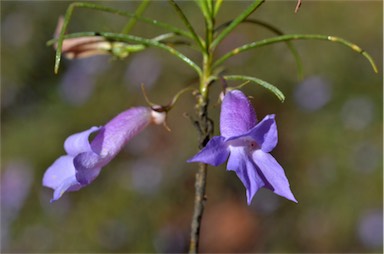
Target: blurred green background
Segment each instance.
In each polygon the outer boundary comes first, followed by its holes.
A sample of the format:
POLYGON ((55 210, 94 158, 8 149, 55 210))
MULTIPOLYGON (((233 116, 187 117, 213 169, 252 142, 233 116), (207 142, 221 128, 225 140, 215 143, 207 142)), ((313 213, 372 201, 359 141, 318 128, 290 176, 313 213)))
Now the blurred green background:
MULTIPOLYGON (((72 61, 64 60, 58 75, 53 74, 54 50, 44 44, 52 37, 59 15, 63 15, 70 2, 50 1, 1 1, 1 252, 77 252, 184 252, 188 249, 189 225, 192 215, 196 165, 184 162, 197 151, 197 132, 183 113, 194 114, 194 97, 185 94, 167 118, 171 132, 157 126, 149 128, 132 140, 91 185, 78 192, 67 193, 57 202, 50 204, 52 190, 42 187, 41 180, 44 172, 58 156, 64 154, 63 141, 71 134, 105 123, 118 113, 134 105, 146 105, 139 84, 145 83, 150 100, 160 104, 166 104, 175 93, 195 80, 194 72, 185 64, 158 49, 150 49, 119 61, 107 55, 72 61)), ((293 57, 284 43, 253 50, 239 55, 226 63, 228 73, 252 75, 270 82, 280 88, 288 98, 282 104, 269 92, 255 85, 247 85, 242 91, 251 96, 260 120, 267 114, 276 113, 279 132, 279 144, 272 153, 285 170, 298 204, 288 201, 267 190, 258 191, 251 205, 247 207, 244 187, 234 173, 225 171, 225 166, 209 168, 206 211, 202 221, 201 252, 381 252, 383 247, 383 156, 383 64, 383 1, 304 1, 298 14, 293 13, 297 1, 267 1, 251 16, 274 25, 286 33, 315 33, 339 36, 356 43, 372 55, 380 68, 377 75, 362 56, 341 45, 322 41, 294 41, 304 64, 304 80, 299 79, 293 57)), ((120 31, 127 20, 113 15, 82 9, 75 12, 68 31, 120 31)), ((249 41, 273 36, 270 32, 259 26, 243 24, 224 41, 219 53, 249 41)), ((156 1, 145 11, 145 16, 184 27, 167 2, 156 1)), ((248 3, 236 1, 223 4, 216 24, 233 19, 248 3)), ((181 6, 199 32, 203 32, 201 15, 193 2, 180 2, 181 6)), ((220 108, 216 102, 221 89, 218 82, 211 92, 211 117, 217 124, 220 108)), ((149 37, 161 32, 150 26, 138 23, 131 33, 149 37)), ((122 2, 106 1, 97 3, 134 11, 140 2, 128 1, 122 2)), ((184 53, 199 61, 197 53, 184 48, 184 53)), ((218 135, 218 123, 214 132, 218 135)))

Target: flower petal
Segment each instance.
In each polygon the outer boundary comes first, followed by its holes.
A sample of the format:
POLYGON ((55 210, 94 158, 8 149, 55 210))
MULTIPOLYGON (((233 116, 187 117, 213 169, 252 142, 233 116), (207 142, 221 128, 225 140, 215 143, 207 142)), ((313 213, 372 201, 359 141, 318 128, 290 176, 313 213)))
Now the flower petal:
POLYGON ((61 185, 64 179, 75 175, 75 169, 73 165, 73 157, 69 156, 61 156, 47 169, 43 177, 43 186, 45 186, 54 189, 61 185))
POLYGON ((246 188, 247 200, 249 206, 252 200, 252 199, 255 194, 260 188, 264 186, 264 182, 258 174, 255 165, 246 152, 243 147, 230 147, 231 153, 227 165, 227 170, 235 171, 237 175, 240 179, 245 187, 246 188))
POLYGON ((67 191, 74 191, 78 190, 83 187, 77 182, 75 175, 65 179, 59 187, 54 190, 53 198, 50 201, 51 203, 57 200, 67 191))
POLYGON ((275 120, 275 116, 274 114, 272 115, 268 115, 260 122, 250 131, 250 135, 258 144, 264 152, 269 152, 273 150, 276 146, 278 141, 278 137, 277 126, 275 120))
POLYGON ((243 134, 248 131, 257 124, 256 114, 251 104, 245 95, 241 91, 237 90, 233 90, 226 93, 222 103, 221 109, 220 122, 220 127, 221 135, 226 138, 243 134))
POLYGON ((148 107, 134 107, 121 113, 108 122, 91 143, 92 150, 96 153, 103 157, 107 156, 111 159, 117 155, 125 144, 134 136, 143 130, 151 121, 151 114, 152 110, 148 107))
POLYGON ((226 141, 230 141, 238 139, 249 136, 250 137, 256 141, 256 142, 264 152, 269 152, 273 150, 276 146, 278 141, 278 135, 277 128, 275 120, 275 116, 273 113, 272 115, 268 115, 260 122, 257 125, 247 132, 241 135, 229 137, 226 141))
POLYGON ((87 185, 91 183, 99 174, 101 170, 102 167, 107 164, 110 160, 109 158, 103 158, 101 157, 97 154, 93 152, 86 152, 78 155, 74 158, 74 162, 73 163, 75 167, 76 171, 76 177, 77 181, 83 185, 87 185))
POLYGON ((91 128, 85 131, 71 135, 66 139, 64 144, 64 148, 68 155, 76 156, 78 154, 84 152, 91 151, 91 149, 89 141, 89 135, 94 132, 98 131, 101 127, 91 127, 91 128))
POLYGON ((61 156, 48 168, 43 177, 43 186, 51 188, 55 190, 53 200, 52 198, 51 202, 56 200, 61 197, 64 192, 68 190, 68 191, 72 191, 80 189, 81 187, 80 183, 76 180, 75 175, 75 168, 73 164, 73 156, 61 156))
POLYGON ((229 153, 227 146, 224 141, 224 137, 218 136, 216 136, 211 139, 203 149, 191 159, 187 160, 187 162, 200 162, 208 164, 215 166, 217 166, 223 163, 227 160, 229 153))
POLYGON ((253 152, 252 157, 255 163, 259 168, 265 179, 266 183, 265 187, 271 190, 275 193, 279 195, 297 203, 297 201, 293 195, 290 189, 288 179, 287 179, 283 169, 276 160, 275 160, 273 156, 268 153, 266 153, 261 150, 257 150, 253 152))

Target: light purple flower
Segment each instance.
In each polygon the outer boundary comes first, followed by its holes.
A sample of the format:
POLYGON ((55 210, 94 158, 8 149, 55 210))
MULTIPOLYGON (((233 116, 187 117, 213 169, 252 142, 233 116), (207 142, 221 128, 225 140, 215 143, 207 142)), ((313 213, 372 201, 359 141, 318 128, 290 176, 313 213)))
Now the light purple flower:
POLYGON ((51 202, 58 199, 67 191, 75 191, 91 183, 99 174, 102 168, 107 164, 115 157, 131 138, 138 134, 147 126, 151 123, 160 124, 165 121, 165 112, 160 113, 155 111, 148 107, 135 107, 122 112, 110 121, 103 127, 93 127, 85 131, 69 136, 64 143, 64 147, 67 154, 58 158, 46 171, 43 178, 43 185, 50 188, 54 189, 54 194, 51 202), (89 137, 93 132, 98 132, 93 140, 89 143, 89 137))
POLYGON ((258 190, 263 187, 270 189, 275 193, 288 199, 297 202, 290 189, 289 184, 283 169, 270 153, 277 144, 278 139, 277 134, 277 128, 274 115, 267 115, 261 122, 257 122, 255 111, 247 98, 241 91, 235 90, 226 93, 222 103, 220 121, 220 126, 221 136, 214 136, 201 151, 187 162, 200 162, 216 166, 224 163, 228 158, 227 169, 235 172, 246 188, 247 200, 249 205, 253 197, 258 190))

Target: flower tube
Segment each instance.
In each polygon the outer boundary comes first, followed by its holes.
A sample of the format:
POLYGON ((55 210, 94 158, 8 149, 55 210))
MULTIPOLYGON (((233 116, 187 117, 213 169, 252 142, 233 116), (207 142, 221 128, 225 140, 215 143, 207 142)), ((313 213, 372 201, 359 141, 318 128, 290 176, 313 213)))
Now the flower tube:
POLYGON ((104 126, 100 127, 92 127, 85 131, 71 135, 65 140, 64 147, 67 154, 58 158, 46 171, 43 177, 43 185, 50 188, 54 189, 54 193, 52 202, 60 198, 66 191, 76 191, 90 184, 99 174, 102 168, 106 165, 117 155, 130 139, 138 134, 142 131, 150 124, 161 124, 165 122, 166 112, 158 112, 148 107, 133 107, 121 113, 115 117, 104 126), (89 143, 89 136, 96 131, 98 135, 89 143))

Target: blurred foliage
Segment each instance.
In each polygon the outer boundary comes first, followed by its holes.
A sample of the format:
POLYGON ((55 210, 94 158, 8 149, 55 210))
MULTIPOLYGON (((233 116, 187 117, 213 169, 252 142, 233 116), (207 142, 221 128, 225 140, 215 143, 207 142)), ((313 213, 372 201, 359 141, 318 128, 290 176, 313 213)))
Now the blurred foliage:
MULTIPOLYGON (((54 50, 44 45, 52 37, 59 15, 64 14, 69 2, 50 1, 1 1, 1 166, 2 252, 183 252, 187 250, 193 202, 195 165, 184 162, 197 151, 196 130, 183 113, 193 114, 194 97, 185 95, 169 115, 170 133, 161 127, 150 128, 130 142, 122 153, 104 169, 96 181, 79 192, 67 193, 57 202, 49 204, 52 191, 41 186, 42 175, 47 167, 64 152, 63 142, 67 136, 95 125, 101 125, 128 107, 145 104, 139 85, 144 82, 151 100, 160 104, 166 104, 175 93, 195 80, 193 71, 165 52, 155 49, 136 54, 123 61, 104 56, 64 62, 58 75, 53 74, 54 50)), ((256 195, 251 206, 247 207, 244 187, 234 174, 226 172, 224 167, 210 168, 208 176, 208 198, 202 231, 202 252, 382 252, 383 163, 383 121, 382 72, 375 74, 362 56, 345 47, 327 42, 294 41, 303 60, 305 79, 298 81, 295 63, 285 44, 269 46, 238 55, 226 64, 230 73, 256 76, 278 86, 287 96, 286 102, 282 104, 270 92, 249 84, 243 90, 251 97, 259 117, 276 112, 280 141, 273 154, 284 168, 299 204, 294 204, 263 189, 256 195)), ((356 43, 372 55, 381 71, 383 67, 383 3, 379 1, 304 1, 298 13, 294 15, 295 1, 267 1, 252 17, 271 23, 286 33, 315 33, 339 36, 356 43)), ((77 10, 70 25, 70 31, 120 31, 127 19, 90 10, 77 10)), ((227 38, 221 47, 227 49, 252 40, 272 36, 270 32, 261 27, 245 23, 227 38)), ((145 12, 145 16, 183 26, 167 3, 155 1, 145 12)), ((229 20, 247 5, 242 2, 223 3, 217 24, 229 20)), ((186 14, 202 33, 202 17, 194 3, 180 2, 186 14)), ((211 116, 217 124, 220 106, 216 102, 221 89, 218 83, 211 93, 211 116)), ((134 11, 139 3, 134 1, 106 1, 101 4, 134 11)), ((131 33, 146 36, 155 36, 156 30, 148 25, 138 24, 131 33)), ((186 48, 185 52, 198 59, 198 55, 186 48)))

